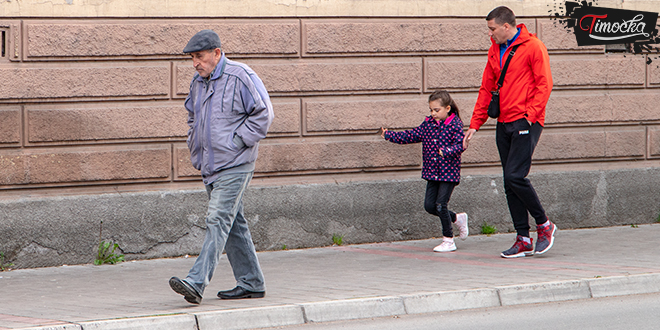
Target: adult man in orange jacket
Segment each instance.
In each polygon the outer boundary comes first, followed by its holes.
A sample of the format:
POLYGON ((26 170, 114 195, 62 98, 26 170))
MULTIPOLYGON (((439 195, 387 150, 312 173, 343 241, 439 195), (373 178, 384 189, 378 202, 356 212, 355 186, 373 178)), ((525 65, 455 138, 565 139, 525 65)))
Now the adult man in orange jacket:
POLYGON ((482 82, 470 125, 464 139, 464 148, 467 148, 470 140, 476 132, 488 119, 487 109, 491 99, 491 91, 496 90, 501 71, 512 47, 519 45, 508 67, 500 92, 500 105, 501 113, 497 121, 496 140, 503 170, 505 191, 510 212, 517 234, 516 241, 511 248, 501 253, 502 257, 511 258, 542 254, 548 251, 553 245, 556 226, 548 219, 535 191, 527 177, 531 166, 532 155, 544 126, 545 110, 553 85, 547 49, 537 37, 529 32, 524 24, 516 25, 515 15, 509 8, 501 6, 492 10, 486 18, 492 43, 488 53, 488 61, 483 74, 482 82), (536 221, 538 234, 536 247, 532 248, 533 244, 529 234, 529 226, 528 211, 536 221))

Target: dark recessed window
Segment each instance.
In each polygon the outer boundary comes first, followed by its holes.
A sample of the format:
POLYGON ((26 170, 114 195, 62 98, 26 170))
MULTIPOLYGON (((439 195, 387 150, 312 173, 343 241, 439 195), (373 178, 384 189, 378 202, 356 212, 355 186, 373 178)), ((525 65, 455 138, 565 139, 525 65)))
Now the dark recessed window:
POLYGON ((6 53, 6 31, 4 30, 0 30, 1 40, 0 53, 0 57, 5 57, 6 53))
POLYGON ((608 53, 631 53, 631 45, 629 44, 606 44, 605 47, 605 52, 608 53))

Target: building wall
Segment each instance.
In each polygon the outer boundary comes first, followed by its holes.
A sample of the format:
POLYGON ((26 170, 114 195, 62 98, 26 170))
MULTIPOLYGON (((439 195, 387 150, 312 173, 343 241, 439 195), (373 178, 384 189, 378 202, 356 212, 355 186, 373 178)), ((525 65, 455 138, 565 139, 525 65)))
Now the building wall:
MULTIPOLYGON (((144 224, 144 213, 151 213, 157 203, 146 202, 124 215, 122 225, 108 225, 117 220, 112 211, 97 220, 74 212, 56 222, 42 218, 54 218, 47 210, 93 198, 103 210, 119 207, 112 194, 185 194, 202 189, 198 172, 192 168, 185 142, 187 129, 184 102, 194 70, 181 50, 193 33, 209 27, 219 34, 228 57, 249 64, 263 80, 272 98, 276 117, 267 138, 261 142, 252 195, 273 198, 268 191, 288 191, 291 197, 311 188, 321 198, 334 198, 321 192, 342 183, 380 182, 385 188, 395 181, 411 187, 412 201, 388 214, 413 214, 423 224, 404 236, 402 227, 380 235, 370 228, 361 235, 347 215, 336 219, 341 226, 318 225, 316 229, 300 229, 294 247, 324 245, 334 229, 355 234, 354 242, 439 236, 439 227, 420 210, 423 190, 419 176, 421 160, 420 145, 401 146, 383 141, 377 133, 379 128, 404 129, 419 125, 428 111, 426 99, 432 90, 449 89, 461 109, 463 121, 469 124, 489 46, 484 16, 496 5, 509 3, 529 30, 536 33, 549 49, 555 86, 547 106, 546 126, 534 156, 534 174, 551 182, 540 195, 556 202, 546 206, 555 217, 564 217, 573 199, 557 198, 568 177, 605 176, 615 173, 651 173, 660 166, 660 59, 647 66, 647 55, 606 53, 603 47, 577 47, 573 34, 547 14, 563 3, 558 1, 307 1, 170 1, 161 6, 149 1, 83 1, 67 0, 46 3, 0 0, 0 29, 5 37, 4 56, 0 61, 0 197, 6 211, 0 211, 0 247, 21 266, 52 265, 45 261, 86 262, 85 252, 98 242, 99 222, 104 219, 106 230, 101 235, 119 242, 133 258, 196 253, 197 239, 184 246, 153 249, 154 245, 170 243, 203 227, 204 194, 197 194, 198 210, 176 210, 148 218, 151 224, 169 216, 185 224, 174 239, 149 233, 151 226, 139 227, 144 236, 156 236, 139 248, 127 248, 136 238, 123 232, 137 222, 144 224), (84 244, 65 258, 64 246, 34 239, 32 232, 54 231, 64 239, 72 232, 63 222, 87 227, 84 244)), ((493 120, 489 120, 463 155, 464 178, 501 188, 493 120)), ((252 218, 257 247, 269 250, 287 244, 285 237, 314 204, 293 201, 296 212, 268 218, 268 208, 257 199, 245 207, 261 217, 252 218)), ((659 210, 654 197, 636 195, 633 190, 620 198, 649 200, 643 213, 629 221, 604 212, 578 211, 569 218, 588 217, 588 221, 567 221, 565 228, 653 221, 659 210)), ((597 6, 660 11, 651 1, 600 1, 597 6)), ((469 191, 471 184, 460 185, 466 199, 457 204, 477 215, 480 211, 469 191)), ((493 217, 503 232, 511 229, 506 208, 500 208, 493 217)), ((599 180, 584 182, 597 200, 607 202, 599 185, 599 180)), ((380 196, 376 185, 374 198, 391 202, 401 197, 389 191, 380 196)), ((486 212, 472 221, 475 227, 490 217, 486 212)), ((358 198, 349 194, 338 211, 358 198)), ((384 216, 374 209, 370 221, 384 216)))

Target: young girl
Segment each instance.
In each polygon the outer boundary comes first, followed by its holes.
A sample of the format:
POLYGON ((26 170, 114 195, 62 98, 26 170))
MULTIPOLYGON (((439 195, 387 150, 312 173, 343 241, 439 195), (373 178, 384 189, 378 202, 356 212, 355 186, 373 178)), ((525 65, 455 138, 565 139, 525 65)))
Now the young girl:
POLYGON ((422 178, 427 180, 427 185, 424 205, 426 212, 440 217, 443 230, 443 242, 433 249, 437 252, 448 252, 456 250, 451 223, 455 223, 459 229, 459 235, 460 239, 466 239, 469 233, 468 224, 468 217, 466 213, 456 214, 448 209, 447 205, 455 186, 459 184, 460 178, 461 155, 463 151, 463 123, 459 116, 459 109, 447 91, 435 91, 429 98, 429 106, 431 113, 420 126, 413 129, 400 132, 393 132, 383 128, 381 136, 391 142, 400 144, 417 143, 422 142, 423 161, 422 178))

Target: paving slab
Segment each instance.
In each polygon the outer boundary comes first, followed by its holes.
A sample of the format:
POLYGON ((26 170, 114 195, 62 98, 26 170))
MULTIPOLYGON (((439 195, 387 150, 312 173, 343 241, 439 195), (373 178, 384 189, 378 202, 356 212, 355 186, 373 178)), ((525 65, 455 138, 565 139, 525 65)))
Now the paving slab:
POLYGON ((545 255, 513 259, 500 258, 499 253, 512 245, 516 234, 474 235, 465 241, 457 240, 458 251, 450 253, 436 253, 431 250, 441 239, 404 241, 258 253, 266 279, 267 291, 264 299, 221 300, 216 297, 216 292, 236 286, 227 258, 223 256, 200 305, 190 305, 168 287, 170 276, 184 277, 195 257, 136 261, 104 266, 80 265, 15 270, 0 273, 0 329, 134 329, 160 327, 171 329, 218 329, 223 328, 243 329, 296 324, 312 321, 422 313, 489 306, 565 300, 654 292, 660 292, 660 248, 657 243, 660 232, 660 224, 643 225, 558 231, 554 247, 545 255))

